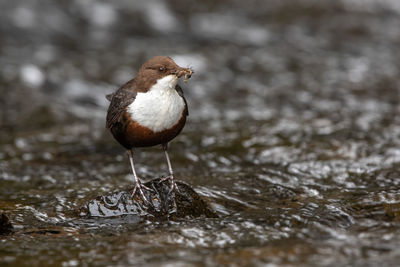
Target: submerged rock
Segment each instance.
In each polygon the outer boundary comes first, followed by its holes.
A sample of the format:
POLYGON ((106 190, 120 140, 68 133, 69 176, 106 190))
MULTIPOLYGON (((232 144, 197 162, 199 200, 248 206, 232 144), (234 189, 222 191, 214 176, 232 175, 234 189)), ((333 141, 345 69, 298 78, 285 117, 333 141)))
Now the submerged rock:
POLYGON ((111 217, 127 215, 135 215, 142 217, 159 219, 166 218, 170 219, 186 217, 197 217, 201 216, 210 217, 218 217, 208 203, 204 200, 188 185, 180 181, 176 181, 177 186, 177 190, 171 192, 169 180, 160 182, 162 178, 157 178, 143 184, 152 190, 144 189, 145 197, 152 202, 147 204, 136 194, 132 197, 131 193, 133 189, 122 191, 116 191, 110 194, 100 196, 95 199, 88 202, 81 210, 81 215, 91 217, 111 217))
POLYGON ((8 217, 3 213, 1 213, 0 216, 0 235, 5 235, 9 234, 13 232, 13 227, 8 217))

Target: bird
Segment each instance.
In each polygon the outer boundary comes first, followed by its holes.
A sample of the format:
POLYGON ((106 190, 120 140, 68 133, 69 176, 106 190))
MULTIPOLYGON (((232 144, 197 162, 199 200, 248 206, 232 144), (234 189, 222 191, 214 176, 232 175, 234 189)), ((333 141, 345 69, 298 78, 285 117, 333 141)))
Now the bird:
POLYGON ((113 93, 106 96, 110 103, 107 111, 106 122, 106 127, 117 141, 125 148, 129 158, 135 185, 132 192, 132 198, 137 191, 144 202, 149 203, 144 194, 144 189, 152 190, 144 185, 138 177, 135 169, 133 155, 133 149, 139 147, 147 147, 161 145, 164 151, 168 167, 168 176, 160 180, 163 181, 170 180, 171 184, 171 191, 177 188, 171 163, 168 153, 168 144, 173 139, 181 132, 186 122, 186 117, 189 115, 187 103, 182 88, 178 85, 178 80, 183 77, 185 82, 190 78, 194 72, 192 68, 183 68, 177 65, 172 58, 165 56, 155 56, 144 63, 140 68, 136 76, 123 85, 113 93))

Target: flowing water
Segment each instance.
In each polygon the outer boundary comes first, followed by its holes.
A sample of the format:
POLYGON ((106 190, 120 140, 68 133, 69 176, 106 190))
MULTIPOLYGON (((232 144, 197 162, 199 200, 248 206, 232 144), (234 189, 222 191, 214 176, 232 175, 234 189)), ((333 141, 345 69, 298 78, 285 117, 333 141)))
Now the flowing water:
MULTIPOLYGON (((14 227, 14 234, 0 236, 0 266, 10 266, 94 266, 280 266, 394 266, 400 264, 400 7, 397 0, 285 1, 182 1, 56 1, 3 1, 0 5, 0 210, 9 217, 14 227), (96 218, 81 216, 81 207, 98 196, 133 186, 129 163, 122 148, 104 128, 107 100, 103 97, 135 75, 142 62, 154 55, 170 55, 181 66, 194 68, 196 74, 183 86, 190 110, 185 130, 170 144, 170 155, 177 178, 192 186, 215 210, 217 218, 200 217, 171 220, 139 220, 131 216, 96 218)), ((137 150, 135 160, 139 175, 144 180, 165 175, 168 169, 160 147, 137 150)))

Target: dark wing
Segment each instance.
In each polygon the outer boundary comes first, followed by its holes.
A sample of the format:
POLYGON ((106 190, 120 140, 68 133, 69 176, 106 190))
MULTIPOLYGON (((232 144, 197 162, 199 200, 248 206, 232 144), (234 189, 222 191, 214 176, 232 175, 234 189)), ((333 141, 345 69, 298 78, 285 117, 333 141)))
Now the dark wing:
POLYGON ((119 122, 127 106, 133 102, 137 94, 136 90, 133 90, 134 83, 134 79, 128 82, 120 88, 114 93, 105 97, 111 98, 111 102, 108 109, 107 113, 106 124, 106 128, 109 129, 116 123, 119 122))
POLYGON ((183 99, 185 104, 186 116, 189 116, 189 113, 187 103, 185 98, 184 95, 182 88, 177 84, 175 88, 175 89, 178 93, 183 99))

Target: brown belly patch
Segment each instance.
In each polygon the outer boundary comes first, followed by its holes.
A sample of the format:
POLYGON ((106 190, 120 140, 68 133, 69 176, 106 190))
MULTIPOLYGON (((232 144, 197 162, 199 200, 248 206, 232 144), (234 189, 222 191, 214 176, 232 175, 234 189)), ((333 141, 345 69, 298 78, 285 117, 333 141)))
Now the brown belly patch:
POLYGON ((154 132, 148 128, 141 125, 135 121, 132 120, 129 114, 125 112, 123 120, 125 124, 124 131, 124 140, 118 141, 126 147, 144 147, 167 143, 177 136, 180 133, 184 126, 186 121, 186 115, 185 110, 182 113, 181 119, 175 125, 168 129, 158 132, 154 132))

